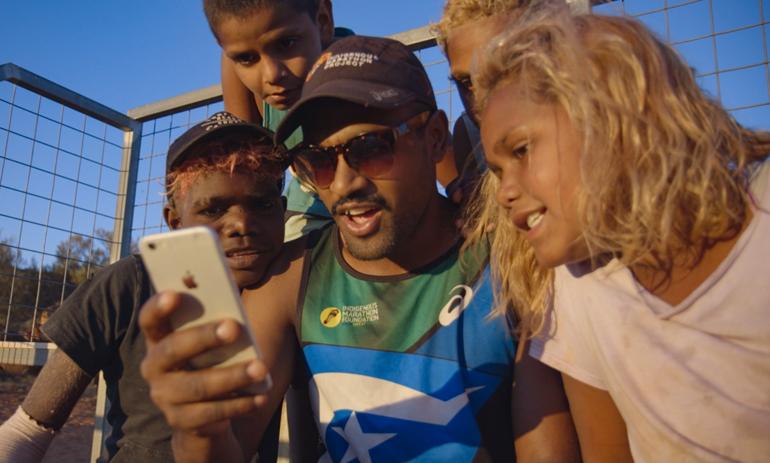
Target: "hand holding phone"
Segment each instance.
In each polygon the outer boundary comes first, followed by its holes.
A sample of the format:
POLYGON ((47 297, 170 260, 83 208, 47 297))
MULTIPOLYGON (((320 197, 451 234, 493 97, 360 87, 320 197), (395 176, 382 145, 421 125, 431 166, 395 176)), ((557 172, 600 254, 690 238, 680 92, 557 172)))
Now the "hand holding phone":
MULTIPOLYGON (((240 295, 216 234, 208 227, 191 227, 164 233, 145 236, 140 241, 140 253, 151 280, 157 292, 172 290, 192 296, 184 298, 182 305, 170 315, 170 321, 174 330, 182 329, 227 318, 233 319, 241 326, 239 338, 233 343, 208 351, 189 360, 189 365, 195 369, 224 367, 262 357, 245 315, 240 295)), ((238 391, 247 394, 265 393, 272 386, 269 375, 265 381, 238 391)))

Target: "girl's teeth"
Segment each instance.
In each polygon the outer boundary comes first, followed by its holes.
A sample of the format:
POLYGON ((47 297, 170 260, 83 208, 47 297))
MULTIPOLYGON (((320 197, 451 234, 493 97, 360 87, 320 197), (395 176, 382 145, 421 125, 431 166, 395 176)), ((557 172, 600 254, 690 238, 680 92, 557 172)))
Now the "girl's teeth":
POLYGON ((527 226, 531 229, 535 227, 542 220, 543 216, 543 215, 540 211, 530 214, 527 218, 527 226))

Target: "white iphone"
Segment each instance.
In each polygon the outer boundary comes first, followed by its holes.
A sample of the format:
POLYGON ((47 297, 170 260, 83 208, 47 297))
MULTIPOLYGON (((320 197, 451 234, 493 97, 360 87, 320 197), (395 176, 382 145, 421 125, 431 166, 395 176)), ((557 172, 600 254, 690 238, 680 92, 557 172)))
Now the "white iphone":
MULTIPOLYGON (((241 325, 240 336, 234 343, 206 352, 191 359, 188 364, 195 369, 227 366, 262 357, 245 315, 240 295, 216 234, 208 227, 196 226, 159 234, 145 236, 140 239, 140 253, 153 285, 157 292, 172 290, 193 296, 171 314, 170 321, 174 329, 186 328, 226 318, 232 318, 241 325)), ((247 394, 255 394, 265 392, 272 386, 270 376, 263 382, 238 391, 247 394)))

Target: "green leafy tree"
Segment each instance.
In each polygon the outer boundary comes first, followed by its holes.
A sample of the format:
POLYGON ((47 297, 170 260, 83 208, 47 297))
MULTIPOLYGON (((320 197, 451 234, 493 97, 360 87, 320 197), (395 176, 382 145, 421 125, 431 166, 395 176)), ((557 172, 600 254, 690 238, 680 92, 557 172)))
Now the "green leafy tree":
MULTIPOLYGON (((28 262, 22 259, 16 262, 16 249, 11 238, 3 237, 0 228, 0 332, 7 332, 27 331, 33 326, 34 307, 55 309, 63 299, 69 296, 76 287, 108 264, 110 260, 110 245, 112 238, 112 231, 99 228, 95 231, 94 238, 73 234, 69 239, 58 244, 55 251, 55 261, 51 264, 42 267, 33 260, 28 262)), ((131 251, 135 253, 138 249, 137 242, 131 242, 131 251)))

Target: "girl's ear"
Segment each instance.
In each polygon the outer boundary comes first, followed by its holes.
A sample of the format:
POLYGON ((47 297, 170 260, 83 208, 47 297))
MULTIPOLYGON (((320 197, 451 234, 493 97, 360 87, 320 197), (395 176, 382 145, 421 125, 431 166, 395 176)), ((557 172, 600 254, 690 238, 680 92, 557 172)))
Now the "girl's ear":
POLYGON ((324 48, 334 39, 334 23, 331 0, 319 0, 318 5, 316 19, 316 23, 319 29, 322 46, 324 48))
POLYGON ((175 230, 182 227, 181 218, 176 208, 168 204, 166 204, 163 209, 163 216, 166 223, 171 230, 175 230))
POLYGON ((446 153, 448 146, 448 120, 446 115, 443 110, 438 110, 430 116, 425 128, 425 141, 428 145, 432 160, 437 164, 442 161, 446 153))

